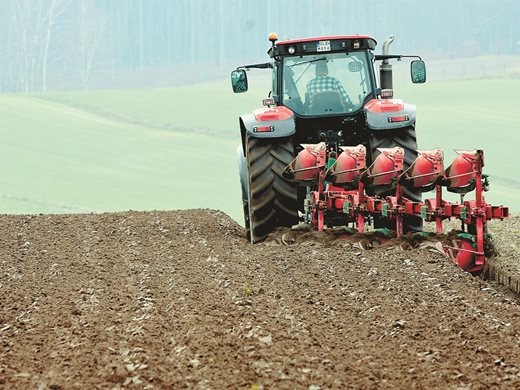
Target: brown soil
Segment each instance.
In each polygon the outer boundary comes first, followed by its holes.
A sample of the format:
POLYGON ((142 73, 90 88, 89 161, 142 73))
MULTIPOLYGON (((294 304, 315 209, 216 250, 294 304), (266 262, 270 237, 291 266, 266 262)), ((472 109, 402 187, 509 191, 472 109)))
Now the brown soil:
POLYGON ((505 221, 492 221, 489 228, 494 244, 497 249, 496 257, 493 259, 494 263, 503 269, 520 275, 520 216, 513 216, 505 221))
MULTIPOLYGON (((427 389, 520 388, 520 299, 505 289, 463 272, 444 257, 427 249, 399 252, 390 246, 363 252, 347 243, 320 242, 319 237, 289 246, 277 244, 277 240, 252 246, 243 237, 243 229, 223 213, 207 210, 167 212, 134 212, 95 215, 39 216, 0 216, 0 387, 46 389, 127 388, 232 388, 245 389, 290 388, 315 389, 336 388, 423 388, 427 389)), ((504 230, 505 234, 518 245, 518 232, 504 230)))

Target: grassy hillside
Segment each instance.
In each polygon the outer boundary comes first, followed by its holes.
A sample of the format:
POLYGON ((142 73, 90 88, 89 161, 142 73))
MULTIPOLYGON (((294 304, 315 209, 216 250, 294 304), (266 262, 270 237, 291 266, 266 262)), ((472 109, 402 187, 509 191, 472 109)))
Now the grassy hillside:
POLYGON ((266 97, 270 89, 270 78, 266 77, 267 72, 259 72, 250 75, 250 92, 241 94, 233 94, 228 80, 196 85, 173 88, 166 88, 131 90, 68 92, 49 93, 37 96, 89 111, 130 123, 137 123, 164 129, 185 130, 200 130, 224 136, 235 136, 237 132, 238 116, 260 106, 262 98, 266 97))
MULTIPOLYGON (((251 89, 247 94, 232 95, 228 81, 180 88, 112 91, 65 92, 26 96, 0 95, 0 114, 2 118, 0 157, 3 169, 0 178, 0 213, 49 213, 159 209, 203 207, 221 209, 236 219, 241 220, 240 192, 234 151, 238 143, 237 116, 261 105, 260 101, 267 93, 269 79, 259 73, 250 75, 251 89)), ((418 135, 420 148, 442 147, 445 151, 447 162, 455 157, 454 149, 484 148, 486 154, 486 173, 491 174, 492 184, 488 199, 494 203, 507 204, 515 211, 520 210, 520 175, 516 167, 514 149, 520 138, 518 134, 520 119, 513 94, 520 88, 520 79, 491 79, 449 82, 431 82, 421 86, 406 84, 396 87, 396 96, 418 104, 418 135)))
POLYGON ((0 158, 3 173, 0 177, 1 188, 0 213, 48 213, 186 208, 193 207, 219 208, 232 214, 240 199, 234 160, 236 141, 229 139, 158 130, 116 121, 73 108, 24 96, 0 96, 0 115, 3 119, 0 158))
POLYGON ((516 89, 520 87, 520 79, 487 79, 430 83, 423 85, 406 85, 397 93, 406 100, 417 104, 417 131, 420 148, 426 149, 436 147, 443 149, 445 153, 445 164, 449 164, 456 156, 454 150, 483 149, 485 153, 485 173, 490 174, 491 190, 487 195, 487 200, 494 203, 510 205, 514 210, 520 210, 520 174, 516 157, 518 153, 517 146, 520 140, 520 113, 516 107, 516 89))

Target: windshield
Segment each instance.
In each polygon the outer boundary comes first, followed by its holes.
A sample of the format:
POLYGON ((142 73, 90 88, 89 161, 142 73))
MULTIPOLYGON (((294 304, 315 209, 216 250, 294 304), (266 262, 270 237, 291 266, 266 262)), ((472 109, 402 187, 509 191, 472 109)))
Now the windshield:
POLYGON ((283 91, 282 104, 301 115, 328 115, 354 112, 361 108, 367 95, 372 92, 370 78, 369 65, 366 53, 361 51, 346 53, 322 54, 283 58, 283 91))

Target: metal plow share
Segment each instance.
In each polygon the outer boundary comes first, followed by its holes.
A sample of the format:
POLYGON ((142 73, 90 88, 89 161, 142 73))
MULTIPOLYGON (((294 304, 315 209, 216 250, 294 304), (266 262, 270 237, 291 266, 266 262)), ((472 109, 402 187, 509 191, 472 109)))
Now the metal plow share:
MULTIPOLYGON (((370 222, 376 227, 385 226, 381 230, 388 239, 402 237, 408 229, 407 220, 434 222, 436 234, 443 234, 443 220, 455 218, 461 221, 461 230, 447 236, 436 246, 465 271, 478 275, 484 268, 486 263, 487 222, 491 219, 502 219, 508 217, 508 207, 486 204, 483 193, 488 190, 488 177, 482 173, 484 162, 483 150, 457 151, 458 156, 445 170, 443 152, 439 149, 419 151, 416 159, 406 170, 404 150, 400 147, 377 149, 380 153, 369 167, 366 163, 366 149, 362 144, 354 147, 341 146, 339 154, 330 150, 323 141, 318 144, 306 144, 298 155, 284 170, 283 176, 287 179, 308 187, 305 205, 305 222, 321 232, 327 226, 354 226, 353 232, 364 233, 366 224, 370 222), (434 197, 420 201, 413 201, 404 196, 407 190, 423 192, 434 191, 434 197), (443 199, 443 188, 460 195, 460 202, 451 202, 443 199), (466 194, 474 191, 474 199, 464 200, 466 194)), ((429 233, 408 233, 425 236, 429 233)))

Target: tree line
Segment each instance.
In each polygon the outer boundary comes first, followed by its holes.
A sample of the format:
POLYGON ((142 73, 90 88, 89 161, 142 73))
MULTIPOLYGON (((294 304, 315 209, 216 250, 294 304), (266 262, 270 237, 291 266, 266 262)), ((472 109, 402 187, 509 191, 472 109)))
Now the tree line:
POLYGON ((152 85, 171 85, 226 74, 232 66, 263 60, 268 47, 267 36, 270 31, 277 31, 281 38, 295 38, 307 36, 345 34, 370 34, 381 42, 389 34, 396 34, 395 50, 436 58, 466 56, 520 54, 520 37, 516 17, 520 10, 520 2, 513 0, 490 1, 484 0, 444 0, 428 1, 406 0, 384 1, 374 0, 48 0, 0 0, 0 92, 30 92, 54 89, 79 89, 152 85))

